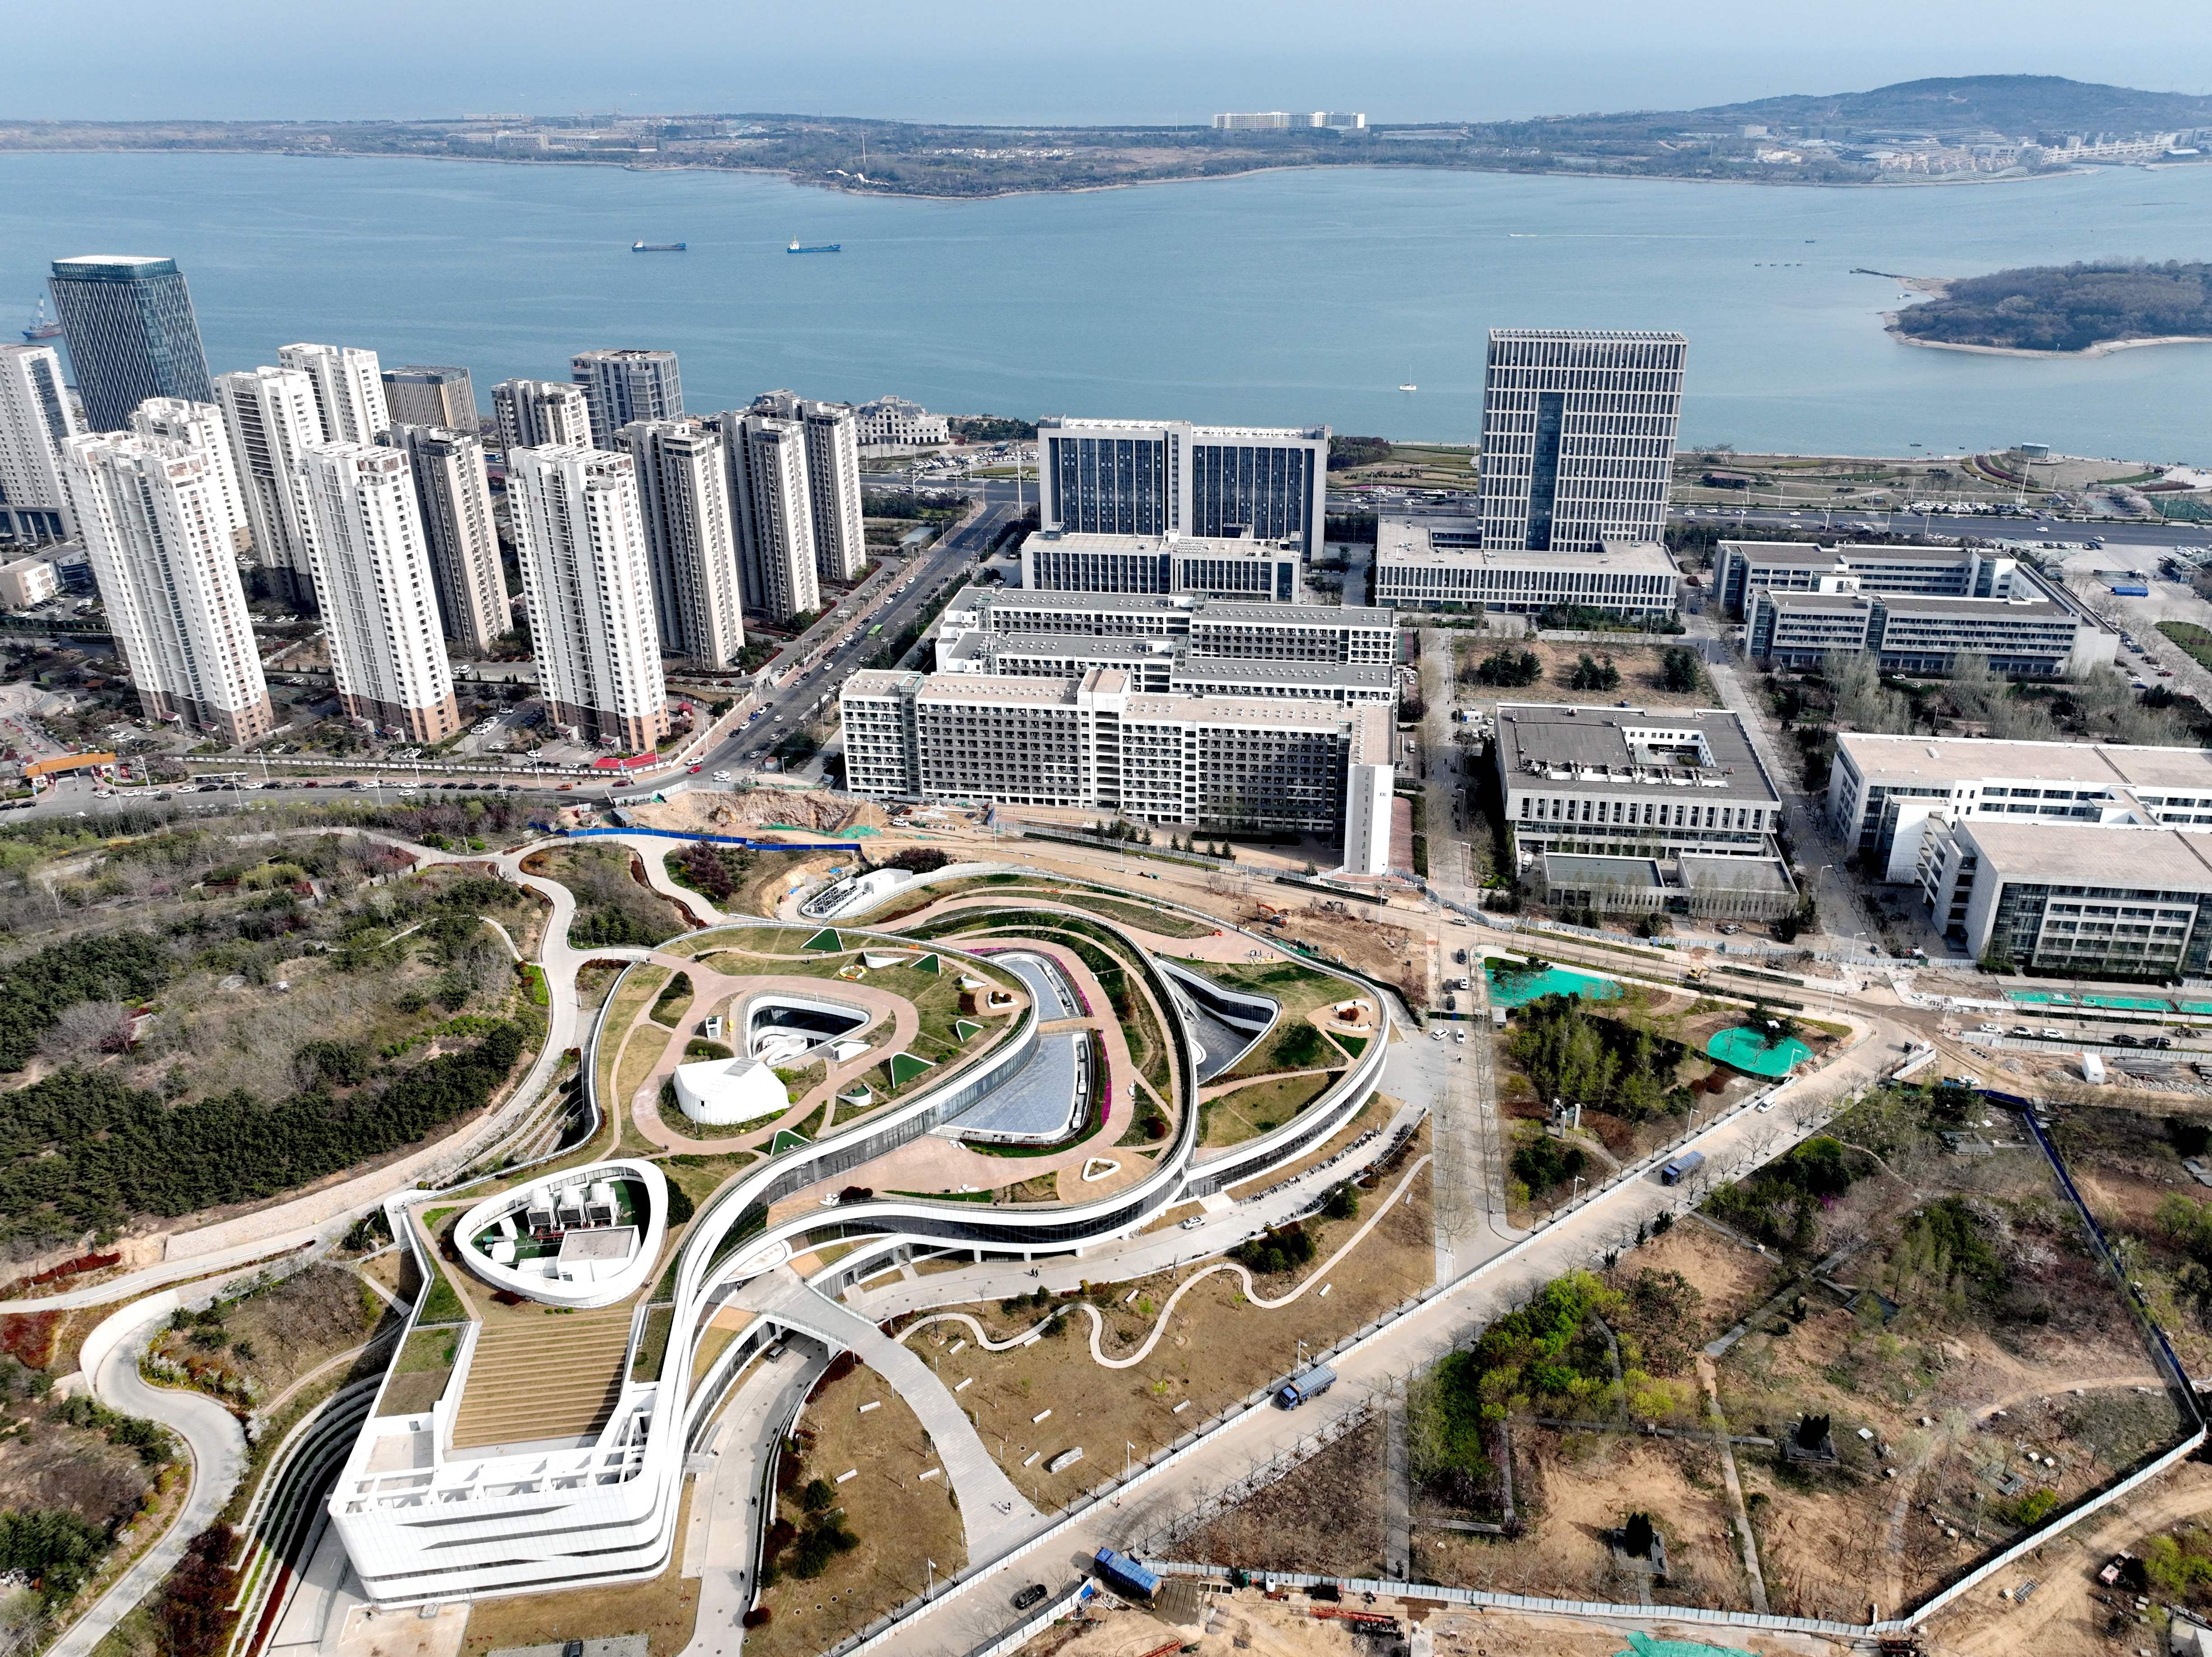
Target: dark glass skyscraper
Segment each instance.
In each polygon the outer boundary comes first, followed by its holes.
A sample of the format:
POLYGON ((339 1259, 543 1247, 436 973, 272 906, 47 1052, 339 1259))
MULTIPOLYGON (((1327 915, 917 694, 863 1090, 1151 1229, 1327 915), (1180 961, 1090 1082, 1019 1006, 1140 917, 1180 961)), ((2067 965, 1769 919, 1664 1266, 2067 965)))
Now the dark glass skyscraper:
POLYGON ((149 398, 170 396, 203 404, 214 400, 207 366, 186 282, 172 258, 143 256, 90 255, 53 261, 50 284, 91 431, 123 430, 138 404, 149 398))

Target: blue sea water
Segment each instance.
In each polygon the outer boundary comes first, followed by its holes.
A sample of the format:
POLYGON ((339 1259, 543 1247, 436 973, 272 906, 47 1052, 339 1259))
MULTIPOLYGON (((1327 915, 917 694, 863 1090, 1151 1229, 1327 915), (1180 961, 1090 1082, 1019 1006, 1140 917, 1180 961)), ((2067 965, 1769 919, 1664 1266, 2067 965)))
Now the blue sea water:
POLYGON ((95 251, 173 254, 187 272, 214 368, 253 366, 295 339, 369 345, 386 361, 466 364, 480 389, 512 374, 564 378, 569 353, 598 345, 675 348, 694 411, 727 407, 774 385, 848 400, 896 391, 938 410, 1199 418, 1471 441, 1479 434, 1485 330, 1498 325, 1678 328, 1691 338, 1683 438, 1753 449, 1898 454, 2044 441, 2070 453, 2212 461, 2212 346, 2160 346, 2086 360, 2038 361, 1907 348, 1883 334, 1879 314, 1900 301, 1896 282, 1852 268, 1924 276, 2093 258, 2212 258, 2212 167, 2107 170, 2031 183, 1903 189, 1802 189, 1383 170, 1293 171, 1106 191, 961 202, 866 198, 797 187, 774 176, 432 161, 214 155, 0 155, 0 324, 31 310, 52 258, 95 251), (688 241, 686 254, 633 255, 636 240, 688 241), (842 242, 842 254, 787 255, 791 240, 842 242))

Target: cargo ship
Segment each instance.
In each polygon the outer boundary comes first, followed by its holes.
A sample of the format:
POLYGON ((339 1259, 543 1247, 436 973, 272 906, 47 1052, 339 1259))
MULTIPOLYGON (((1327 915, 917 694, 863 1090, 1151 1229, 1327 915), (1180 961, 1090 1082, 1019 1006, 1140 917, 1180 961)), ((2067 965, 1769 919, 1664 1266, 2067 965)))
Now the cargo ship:
POLYGON ((824 253, 842 252, 842 243, 805 245, 793 240, 789 245, 787 251, 791 254, 824 253))
POLYGON ((631 251, 635 252, 672 252, 687 251, 688 243, 681 241, 665 243, 650 243, 641 240, 634 243, 631 251))
POLYGON ((21 337, 25 341, 33 343, 60 337, 64 331, 60 321, 48 318, 46 300, 43 296, 40 300, 30 325, 21 331, 21 337))

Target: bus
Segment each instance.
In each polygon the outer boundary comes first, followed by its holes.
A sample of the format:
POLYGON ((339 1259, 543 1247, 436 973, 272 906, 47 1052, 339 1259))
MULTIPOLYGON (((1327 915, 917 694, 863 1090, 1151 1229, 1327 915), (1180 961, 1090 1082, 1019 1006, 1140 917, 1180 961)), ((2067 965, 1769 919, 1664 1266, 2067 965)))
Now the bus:
POLYGON ((872 638, 880 634, 884 630, 882 623, 877 623, 870 628, 866 636, 872 638))

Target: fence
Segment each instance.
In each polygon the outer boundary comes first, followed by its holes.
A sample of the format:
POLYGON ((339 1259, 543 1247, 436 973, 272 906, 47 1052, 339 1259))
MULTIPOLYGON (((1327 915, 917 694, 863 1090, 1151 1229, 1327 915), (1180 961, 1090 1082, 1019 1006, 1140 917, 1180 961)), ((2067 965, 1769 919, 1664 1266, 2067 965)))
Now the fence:
POLYGON ((641 836, 736 847, 744 850, 799 853, 835 852, 858 855, 863 849, 859 841, 790 843, 755 840, 746 837, 672 830, 644 827, 579 828, 556 831, 548 825, 532 824, 572 840, 605 837, 641 836))

